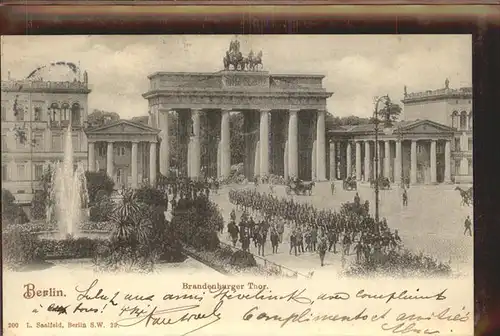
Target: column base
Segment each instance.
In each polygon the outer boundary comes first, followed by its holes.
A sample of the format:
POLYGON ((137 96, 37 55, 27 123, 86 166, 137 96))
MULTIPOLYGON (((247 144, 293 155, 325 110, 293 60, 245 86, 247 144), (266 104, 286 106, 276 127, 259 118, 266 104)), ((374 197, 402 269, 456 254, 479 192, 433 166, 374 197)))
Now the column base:
POLYGON ((454 177, 455 183, 456 184, 469 184, 473 183, 473 178, 472 176, 464 175, 458 175, 454 177))

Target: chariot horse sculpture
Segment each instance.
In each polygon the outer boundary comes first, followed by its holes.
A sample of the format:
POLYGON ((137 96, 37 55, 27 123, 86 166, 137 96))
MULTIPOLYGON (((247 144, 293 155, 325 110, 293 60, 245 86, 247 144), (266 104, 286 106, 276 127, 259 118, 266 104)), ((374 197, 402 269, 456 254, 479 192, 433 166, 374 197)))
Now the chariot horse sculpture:
POLYGON ((253 51, 250 51, 250 52, 247 59, 248 69, 248 70, 253 71, 257 71, 259 64, 262 68, 262 55, 263 55, 262 51, 258 51, 260 52, 255 57, 253 51))
POLYGON ((243 70, 245 69, 245 65, 244 58, 240 50, 240 42, 236 40, 234 40, 230 42, 229 50, 227 52, 226 50, 226 55, 223 59, 224 67, 225 70, 230 70, 230 66, 232 65, 234 70, 243 70))
POLYGON ((245 70, 254 71, 258 70, 260 64, 262 68, 262 50, 255 57, 253 51, 250 51, 247 57, 244 57, 240 49, 240 41, 234 40, 230 42, 229 49, 223 59, 224 68, 226 71, 231 70, 231 65, 235 71, 243 71, 245 70))

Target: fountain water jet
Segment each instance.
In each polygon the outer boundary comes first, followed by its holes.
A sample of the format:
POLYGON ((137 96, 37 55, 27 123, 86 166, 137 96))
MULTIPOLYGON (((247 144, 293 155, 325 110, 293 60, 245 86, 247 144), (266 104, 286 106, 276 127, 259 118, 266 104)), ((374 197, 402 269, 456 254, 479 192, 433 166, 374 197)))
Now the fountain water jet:
POLYGON ((62 162, 57 162, 51 169, 52 176, 51 181, 51 185, 47 209, 47 219, 49 223, 54 219, 57 224, 59 238, 65 238, 69 235, 75 237, 79 236, 79 225, 82 220, 82 208, 86 208, 88 203, 88 194, 86 186, 85 172, 82 164, 80 162, 75 171, 74 164, 71 125, 66 131, 66 135, 64 143, 64 158, 62 162))

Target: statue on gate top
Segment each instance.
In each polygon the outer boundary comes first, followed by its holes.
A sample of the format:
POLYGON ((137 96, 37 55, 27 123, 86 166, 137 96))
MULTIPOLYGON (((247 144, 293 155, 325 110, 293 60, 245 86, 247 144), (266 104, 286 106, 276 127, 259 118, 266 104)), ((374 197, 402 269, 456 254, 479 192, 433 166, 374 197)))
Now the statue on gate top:
POLYGON ((253 71, 257 71, 259 64, 262 68, 262 50, 255 56, 252 50, 249 53, 245 58, 240 50, 240 42, 235 39, 230 42, 230 44, 223 61, 225 71, 230 70, 231 65, 235 71, 246 71, 244 70, 253 71))
POLYGON ((240 42, 237 40, 235 39, 230 42, 229 52, 232 53, 236 53, 240 52, 240 42))

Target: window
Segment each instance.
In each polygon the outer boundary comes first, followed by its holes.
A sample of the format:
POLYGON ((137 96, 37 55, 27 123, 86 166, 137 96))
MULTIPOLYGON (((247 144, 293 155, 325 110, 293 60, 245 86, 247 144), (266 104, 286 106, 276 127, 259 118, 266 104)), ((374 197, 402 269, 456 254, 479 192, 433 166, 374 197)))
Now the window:
POLYGON ((455 175, 460 175, 460 160, 455 160, 455 175))
POLYGON ((26 143, 24 142, 20 139, 16 139, 16 149, 20 149, 21 150, 26 148, 26 143))
POLYGON ((102 157, 105 156, 106 156, 107 150, 107 149, 106 145, 100 144, 97 149, 98 155, 102 157))
POLYGON ((2 102, 1 105, 1 121, 6 121, 7 117, 7 110, 6 105, 5 107, 6 102, 2 102))
POLYGON ((61 115, 62 115, 61 119, 64 121, 69 121, 69 104, 67 103, 63 103, 61 107, 61 115))
POLYGON ((468 119, 469 130, 472 130, 473 128, 473 121, 472 112, 473 111, 469 112, 468 119))
POLYGON ((34 110, 34 121, 41 121, 41 117, 42 111, 41 107, 35 107, 34 110))
POLYGON ((457 111, 453 111, 452 116, 452 127, 454 128, 458 128, 458 113, 457 111))
POLYGON ((474 139, 470 138, 468 140, 468 150, 471 151, 472 151, 473 147, 473 140, 474 139))
POLYGON ((460 129, 463 130, 467 129, 467 113, 464 111, 462 111, 460 115, 460 129))
POLYGON ((125 148, 124 146, 121 146, 117 147, 117 156, 125 156, 125 148))
POLYGON ((55 103, 52 103, 49 109, 49 116, 51 123, 55 123, 58 122, 58 118, 59 108, 58 104, 54 102, 55 103))
POLYGON ((34 146, 35 148, 40 150, 43 149, 44 146, 43 141, 44 141, 43 137, 43 133, 35 133, 34 136, 34 146))
POLYGON ((79 151, 79 142, 78 135, 73 135, 72 138, 72 143, 73 151, 79 151))
POLYGON ((2 181, 8 181, 8 169, 7 165, 2 165, 2 181))
POLYGON ((16 121, 24 121, 24 109, 20 108, 19 108, 17 113, 16 114, 16 121))
POLYGON ((39 181, 40 180, 41 180, 43 173, 43 164, 36 164, 34 165, 35 173, 35 180, 39 181))
POLYGON ((52 150, 55 151, 61 151, 62 149, 62 138, 60 134, 53 134, 52 139, 52 150))
POLYGON ((454 150, 457 151, 461 151, 460 144, 460 138, 455 138, 454 150))
POLYGON ((25 180, 27 178, 26 173, 26 165, 24 164, 17 164, 17 170, 18 180, 25 180))
POLYGON ((437 143, 436 146, 436 154, 440 154, 444 153, 444 144, 440 143, 437 143))
POLYGON ((422 149, 424 148, 422 148, 423 146, 419 144, 417 146, 417 153, 420 154, 422 153, 422 149))
POLYGON ((7 144, 7 137, 6 135, 2 135, 1 140, 2 138, 1 146, 1 150, 5 151, 6 150, 8 149, 7 144))
POLYGON ((471 159, 468 159, 468 175, 472 175, 473 173, 473 163, 471 159))
POLYGON ((80 125, 81 121, 80 105, 78 103, 74 103, 71 108, 71 112, 72 124, 75 125, 80 125))

